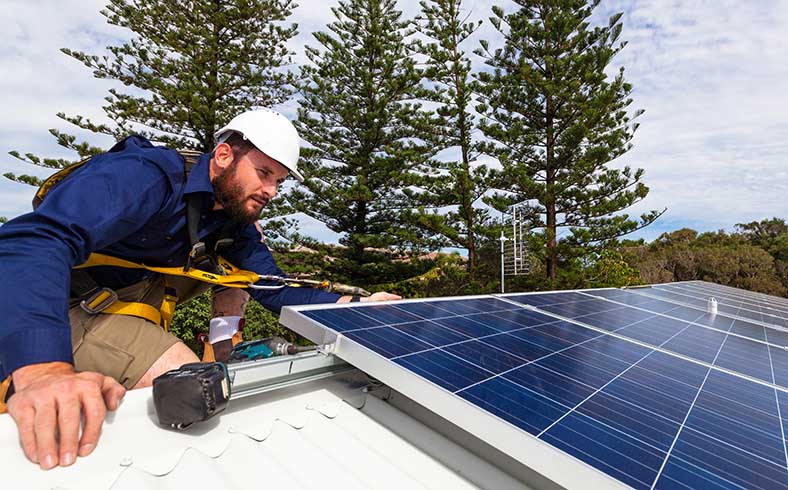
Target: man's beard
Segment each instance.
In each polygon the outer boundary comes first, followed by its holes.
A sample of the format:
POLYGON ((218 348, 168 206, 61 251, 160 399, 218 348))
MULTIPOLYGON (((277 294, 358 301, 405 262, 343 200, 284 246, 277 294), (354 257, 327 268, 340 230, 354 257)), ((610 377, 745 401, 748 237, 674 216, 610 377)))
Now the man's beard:
POLYGON ((237 169, 238 161, 236 160, 221 174, 214 178, 212 182, 216 200, 222 206, 224 211, 232 221, 245 224, 252 224, 259 220, 260 214, 260 210, 256 211, 250 211, 245 204, 249 197, 244 195, 244 191, 237 178, 237 169))

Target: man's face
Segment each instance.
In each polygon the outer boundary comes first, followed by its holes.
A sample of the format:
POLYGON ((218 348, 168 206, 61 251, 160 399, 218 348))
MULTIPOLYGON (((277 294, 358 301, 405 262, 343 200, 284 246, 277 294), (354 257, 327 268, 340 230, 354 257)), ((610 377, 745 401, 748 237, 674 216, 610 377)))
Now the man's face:
POLYGON ((233 162, 212 180, 216 199, 231 219, 241 223, 255 223, 259 218, 263 207, 276 195, 279 186, 289 174, 286 168, 257 149, 252 149, 239 157, 235 157, 233 162))

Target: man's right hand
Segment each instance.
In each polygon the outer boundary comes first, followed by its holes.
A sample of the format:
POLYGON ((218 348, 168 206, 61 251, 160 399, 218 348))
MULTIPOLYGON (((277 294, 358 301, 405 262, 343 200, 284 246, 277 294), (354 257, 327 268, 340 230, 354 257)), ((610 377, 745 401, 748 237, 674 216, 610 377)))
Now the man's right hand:
POLYGON ((116 411, 125 393, 125 388, 110 377, 94 372, 76 372, 71 364, 60 362, 52 362, 25 366, 13 372, 14 393, 7 402, 7 410, 18 426, 20 442, 27 458, 46 470, 58 466, 70 466, 78 456, 88 456, 96 446, 107 410, 116 411), (80 439, 81 413, 85 418, 84 428, 80 439))

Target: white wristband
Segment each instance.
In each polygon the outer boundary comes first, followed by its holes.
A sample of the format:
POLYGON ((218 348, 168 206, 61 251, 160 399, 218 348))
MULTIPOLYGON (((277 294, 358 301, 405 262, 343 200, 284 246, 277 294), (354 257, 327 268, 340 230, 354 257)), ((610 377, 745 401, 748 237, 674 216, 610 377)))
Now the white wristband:
POLYGON ((209 337, 209 342, 212 344, 224 340, 231 339, 234 334, 239 330, 239 325, 242 318, 241 316, 225 316, 223 317, 217 317, 210 320, 209 337))

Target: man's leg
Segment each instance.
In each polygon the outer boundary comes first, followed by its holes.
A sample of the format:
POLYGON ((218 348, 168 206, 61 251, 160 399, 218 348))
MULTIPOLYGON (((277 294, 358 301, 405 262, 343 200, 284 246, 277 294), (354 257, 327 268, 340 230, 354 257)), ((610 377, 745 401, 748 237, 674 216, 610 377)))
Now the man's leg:
POLYGON ((123 315, 111 315, 105 314, 91 315, 71 309, 70 316, 72 320, 72 340, 75 369, 79 371, 95 371, 111 377, 128 389, 150 386, 154 378, 163 373, 189 362, 199 362, 197 356, 177 338, 160 327, 140 318, 123 315))
POLYGON ((174 344, 160 357, 155 362, 134 386, 133 389, 142 388, 152 386, 153 380, 160 375, 168 371, 179 367, 186 363, 199 362, 199 360, 195 353, 182 342, 174 344))
MULTIPOLYGON (((198 362, 196 355, 177 338, 160 327, 144 319, 126 315, 108 314, 89 315, 77 305, 69 310, 75 367, 79 371, 94 371, 112 377, 128 389, 150 386, 154 378, 167 371, 179 367, 186 362, 198 362)), ((141 282, 118 291, 119 299, 123 301, 142 302, 152 305, 160 305, 164 294, 164 278, 141 282)))

